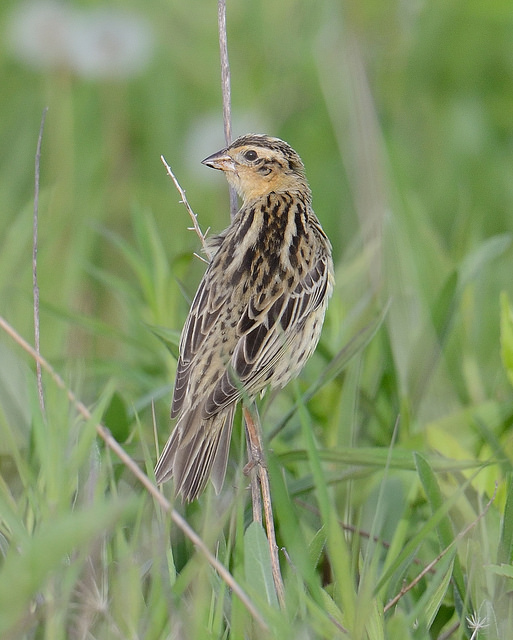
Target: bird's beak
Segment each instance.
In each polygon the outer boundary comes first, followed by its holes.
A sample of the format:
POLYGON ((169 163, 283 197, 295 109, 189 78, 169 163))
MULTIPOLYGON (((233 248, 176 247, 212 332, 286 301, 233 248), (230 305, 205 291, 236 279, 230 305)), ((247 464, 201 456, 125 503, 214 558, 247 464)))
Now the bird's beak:
POLYGON ((202 164, 204 164, 212 168, 217 169, 224 171, 235 171, 235 164, 232 158, 228 155, 224 149, 218 152, 217 152, 202 160, 202 164))

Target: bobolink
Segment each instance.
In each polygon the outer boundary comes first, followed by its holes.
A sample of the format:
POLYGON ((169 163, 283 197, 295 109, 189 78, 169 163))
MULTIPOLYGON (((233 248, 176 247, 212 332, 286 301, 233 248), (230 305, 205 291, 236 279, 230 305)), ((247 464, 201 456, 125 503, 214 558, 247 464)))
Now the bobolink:
POLYGON ((176 492, 189 502, 202 492, 210 476, 217 493, 221 489, 225 475, 235 408, 240 399, 251 399, 268 386, 280 388, 298 374, 317 346, 325 313, 334 282, 330 243, 312 209, 311 194, 300 157, 288 144, 277 138, 254 134, 249 134, 238 138, 226 148, 202 160, 205 165, 223 171, 243 200, 242 206, 227 229, 210 241, 215 253, 201 281, 182 332, 171 414, 178 421, 156 465, 155 473, 158 484, 174 477, 176 492))

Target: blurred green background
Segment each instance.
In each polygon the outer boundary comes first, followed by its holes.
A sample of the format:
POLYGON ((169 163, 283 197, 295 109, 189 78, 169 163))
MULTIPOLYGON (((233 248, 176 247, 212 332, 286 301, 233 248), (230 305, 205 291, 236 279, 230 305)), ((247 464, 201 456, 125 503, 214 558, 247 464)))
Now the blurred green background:
MULTIPOLYGON (((314 195, 314 205, 333 242, 336 261, 365 244, 372 244, 383 225, 391 230, 385 241, 390 250, 408 255, 399 257, 416 297, 435 296, 447 277, 485 238, 509 232, 512 225, 513 193, 511 174, 513 17, 508 2, 450 2, 229 2, 228 35, 231 60, 234 134, 261 130, 288 140, 304 158, 314 195)), ((100 340, 93 330, 78 327, 68 315, 81 314, 104 322, 134 339, 133 311, 106 282, 98 281, 98 271, 132 282, 135 275, 109 236, 113 232, 133 245, 133 217, 151 217, 174 277, 149 312, 148 322, 179 329, 187 306, 176 280, 191 294, 203 267, 189 256, 199 246, 158 157, 163 154, 174 169, 204 227, 221 230, 228 222, 225 181, 199 164, 201 159, 223 145, 216 3, 199 0, 193 3, 173 2, 119 3, 107 6, 141 19, 151 49, 131 78, 123 78, 122 62, 100 77, 76 70, 64 54, 44 64, 44 47, 52 47, 51 19, 38 26, 41 43, 40 67, 22 59, 23 42, 12 43, 13 23, 29 16, 32 5, 4 2, 1 17, 4 45, 1 52, 0 207, 0 309, 24 336, 31 336, 31 218, 35 146, 42 108, 49 106, 41 164, 39 271, 42 305, 42 351, 52 360, 76 357, 88 362, 114 356, 121 362, 131 360, 130 345, 112 336, 100 340)), ((500 289, 512 290, 509 250, 474 280, 465 308, 467 334, 487 395, 498 386, 498 296, 500 289)), ((135 45, 120 23, 97 46, 132 49, 135 45)), ((88 17, 106 6, 103 2, 66 4, 88 17)), ((344 308, 351 296, 341 295, 344 308)))
MULTIPOLYGON (((228 34, 232 73, 234 134, 263 130, 288 140, 304 158, 314 195, 315 207, 330 235, 338 261, 361 237, 359 222, 371 225, 390 215, 413 250, 421 295, 434 293, 443 283, 448 268, 454 267, 485 238, 510 231, 512 211, 511 151, 513 119, 511 72, 513 18, 508 2, 347 2, 229 2, 228 34), (439 254, 429 273, 423 272, 422 253, 428 242, 439 254)), ((113 232, 132 242, 132 216, 152 216, 171 266, 180 265, 181 280, 197 277, 202 266, 186 259, 198 245, 158 156, 164 154, 182 183, 204 227, 221 230, 228 221, 224 180, 199 164, 201 158, 223 145, 215 2, 199 1, 193 3, 165 2, 131 3, 112 3, 109 7, 141 17, 152 51, 133 77, 119 79, 114 71, 99 79, 74 71, 65 55, 39 68, 20 59, 22 44, 12 45, 13 13, 29 15, 26 4, 4 2, 1 17, 4 45, 1 52, 0 213, 2 311, 26 337, 31 333, 30 257, 34 151, 42 108, 49 106, 42 154, 39 265, 42 302, 42 349, 51 359, 75 356, 88 359, 113 354, 125 359, 125 348, 114 340, 97 345, 88 331, 77 336, 74 324, 47 309, 84 313, 130 332, 130 311, 90 274, 92 267, 130 280, 133 275, 105 232, 113 232)), ((509 253, 476 280, 472 312, 472 342, 486 366, 497 353, 498 291, 511 288, 509 253)), ((159 323, 179 327, 181 318, 163 302, 159 323)), ((107 5, 97 2, 69 3, 85 16, 107 5)), ((42 47, 52 45, 51 21, 40 35, 42 47)), ((109 35, 129 49, 122 26, 109 35)), ((165 293, 176 302, 181 298, 178 290, 165 293)))
MULTIPOLYGON (((327 449, 347 446, 388 447, 399 415, 397 443, 406 450, 437 451, 450 458, 503 460, 471 481, 477 494, 490 497, 496 480, 511 472, 513 397, 510 380, 513 363, 501 359, 500 292, 513 299, 513 8, 507 0, 417 0, 413 2, 372 0, 227 0, 234 133, 263 132, 286 139, 302 156, 313 192, 314 208, 333 244, 337 281, 319 351, 300 378, 303 390, 362 327, 371 315, 390 305, 383 327, 347 371, 329 384, 309 404, 319 444, 327 449)), ((205 265, 191 254, 200 249, 186 212, 159 158, 163 154, 183 186, 204 230, 221 231, 230 221, 225 177, 201 165, 201 159, 224 146, 216 1, 212 0, 125 2, 22 3, 4 0, 0 15, 0 312, 28 341, 33 341, 32 278, 32 228, 35 150, 43 107, 49 106, 42 144, 38 268, 41 303, 41 350, 88 404, 96 402, 107 386, 115 394, 103 416, 109 427, 139 461, 142 440, 154 451, 150 401, 156 399, 161 444, 167 436, 177 337, 205 265)), ((0 394, 3 428, 12 429, 23 457, 32 446, 28 388, 12 372, 24 371, 24 358, 6 335, 0 335, 0 394)), ((356 487, 350 505, 366 525, 373 512, 375 483, 356 487)), ((301 446, 297 423, 272 443, 278 455, 301 446)), ((293 391, 271 405, 266 418, 272 427, 292 403, 293 391)), ((9 446, 0 444, 3 472, 9 483, 14 476, 9 446)), ((498 531, 506 490, 501 483, 493 533, 498 531)), ((400 476, 404 502, 411 476, 400 476)), ((390 492, 390 509, 398 494, 390 492)))

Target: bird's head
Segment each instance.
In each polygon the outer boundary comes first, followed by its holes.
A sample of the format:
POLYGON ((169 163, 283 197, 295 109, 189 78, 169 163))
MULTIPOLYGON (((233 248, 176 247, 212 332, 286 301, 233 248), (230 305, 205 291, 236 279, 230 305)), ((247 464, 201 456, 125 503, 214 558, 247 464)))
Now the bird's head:
POLYGON ((210 167, 224 171, 228 181, 237 191, 245 203, 267 195, 272 192, 309 192, 303 164, 298 154, 286 143, 280 139, 260 134, 248 134, 238 138, 227 147, 203 160, 202 163, 210 167))

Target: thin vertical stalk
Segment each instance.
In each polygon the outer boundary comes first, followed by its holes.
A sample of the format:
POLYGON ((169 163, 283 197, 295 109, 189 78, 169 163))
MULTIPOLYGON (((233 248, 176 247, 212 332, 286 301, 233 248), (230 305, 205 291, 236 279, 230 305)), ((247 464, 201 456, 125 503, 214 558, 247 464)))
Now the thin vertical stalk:
MULTIPOLYGON (((230 70, 227 45, 226 16, 226 0, 218 0, 218 26, 220 50, 221 71, 223 110, 223 116, 225 140, 227 146, 231 143, 232 139, 231 106, 231 93, 230 70)), ((230 214, 232 221, 238 210, 238 205, 237 194, 234 188, 229 186, 230 202, 230 214)))
MULTIPOLYGON (((40 341, 39 290, 37 272, 38 231, 39 196, 40 174, 40 163, 42 140, 46 116, 49 107, 45 107, 43 111, 41 121, 35 157, 35 176, 34 199, 33 226, 32 277, 33 275, 33 300, 35 352, 40 356, 40 341)), ((43 418, 46 416, 42 379, 42 371, 40 362, 36 359, 36 373, 39 402, 43 418)))

